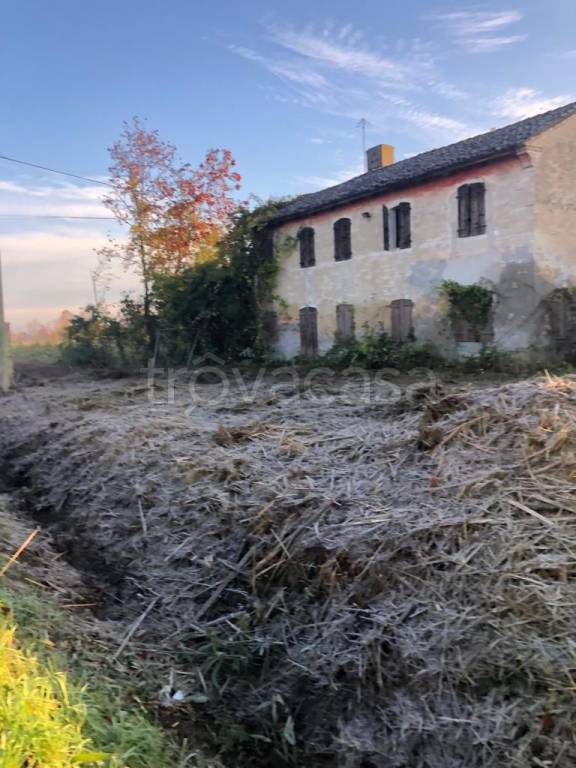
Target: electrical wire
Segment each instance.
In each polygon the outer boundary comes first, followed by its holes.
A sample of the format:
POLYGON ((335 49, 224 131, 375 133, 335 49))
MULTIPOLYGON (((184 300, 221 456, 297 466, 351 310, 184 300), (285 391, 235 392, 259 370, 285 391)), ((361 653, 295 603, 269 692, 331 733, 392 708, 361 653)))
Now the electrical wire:
POLYGON ((32 214, 8 214, 0 213, 0 218, 23 218, 46 219, 63 219, 86 220, 97 220, 116 221, 115 217, 81 216, 52 215, 32 214))
POLYGON ((73 178, 91 183, 112 187, 113 185, 108 182, 94 179, 71 173, 58 170, 45 166, 9 157, 4 155, 0 155, 0 159, 22 165, 39 169, 53 173, 73 178))

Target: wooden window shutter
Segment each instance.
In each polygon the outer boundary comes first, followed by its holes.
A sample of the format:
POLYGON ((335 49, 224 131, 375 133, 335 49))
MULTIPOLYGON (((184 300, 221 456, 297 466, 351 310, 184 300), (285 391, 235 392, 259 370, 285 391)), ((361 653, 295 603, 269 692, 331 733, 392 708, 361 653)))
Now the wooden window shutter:
POLYGON ((479 235, 485 233, 486 229, 485 204, 485 184, 480 182, 469 185, 470 201, 470 235, 479 235))
POLYGON ((335 222, 334 227, 334 257, 336 261, 348 260, 352 257, 351 238, 351 221, 347 218, 342 218, 335 222))
POLYGON ((391 337, 394 342, 404 342, 413 339, 414 334, 413 329, 413 302, 409 299, 399 299, 391 302, 391 337))
POLYGON ((311 267, 315 265, 315 233, 313 227, 304 227, 298 234, 300 253, 300 266, 303 268, 311 267))
POLYGON ((318 353, 318 338, 317 315, 317 309, 312 307, 305 307, 300 310, 300 328, 301 354, 308 359, 316 357, 318 353))
POLYGON ((390 218, 389 211, 387 206, 383 206, 383 238, 384 250, 390 250, 390 218))
POLYGON ((411 248, 411 208, 410 203, 402 202, 396 208, 396 232, 397 248, 402 249, 411 248))
POLYGON ((339 304, 336 308, 337 329, 336 333, 336 337, 338 341, 354 339, 355 335, 354 318, 354 309, 353 305, 347 304, 339 304))
POLYGON ((466 184, 459 187, 458 192, 458 237, 467 237, 471 234, 470 225, 471 220, 470 215, 470 186, 466 184))

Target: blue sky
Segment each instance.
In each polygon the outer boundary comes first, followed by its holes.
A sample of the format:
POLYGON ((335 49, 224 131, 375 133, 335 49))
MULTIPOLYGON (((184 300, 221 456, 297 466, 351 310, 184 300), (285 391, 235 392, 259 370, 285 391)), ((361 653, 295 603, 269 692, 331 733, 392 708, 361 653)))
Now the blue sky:
MULTIPOLYGON (((576 3, 572 0, 533 0, 517 4, 482 4, 420 0, 305 1, 207 0, 92 0, 24 0, 4 4, 0 35, 0 154, 103 179, 108 165, 107 149, 120 132, 122 121, 138 114, 178 147, 182 158, 196 163, 210 146, 231 148, 244 178, 243 192, 263 196, 307 192, 348 178, 362 171, 361 142, 357 122, 363 116, 370 122, 368 144, 393 143, 399 159, 576 99, 576 3)), ((97 262, 93 249, 104 242, 109 223, 94 220, 10 219, 5 214, 104 216, 99 200, 102 188, 0 161, 0 247, 4 253, 8 318, 18 325, 35 316, 45 322, 64 308, 74 309, 91 299, 90 272, 97 262)), ((123 288, 137 285, 133 277, 122 275, 115 280, 110 300, 123 288)))

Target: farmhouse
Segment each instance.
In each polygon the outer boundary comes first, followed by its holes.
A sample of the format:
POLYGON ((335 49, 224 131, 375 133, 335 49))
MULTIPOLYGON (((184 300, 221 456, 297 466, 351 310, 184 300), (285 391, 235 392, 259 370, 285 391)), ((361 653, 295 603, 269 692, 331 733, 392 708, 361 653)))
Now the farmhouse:
POLYGON ((576 338, 576 314, 571 286, 576 286, 576 102, 541 115, 394 163, 394 148, 383 144, 368 151, 368 172, 341 184, 296 199, 280 210, 271 223, 276 248, 283 259, 278 288, 276 351, 286 359, 302 353, 310 358, 332 346, 335 340, 362 334, 365 328, 383 329, 398 341, 413 339, 431 342, 446 354, 474 350, 488 342, 504 350, 542 351, 559 348, 576 338), (439 296, 438 286, 448 279, 463 285, 483 283, 493 291, 493 310, 481 330, 448 315, 439 296))

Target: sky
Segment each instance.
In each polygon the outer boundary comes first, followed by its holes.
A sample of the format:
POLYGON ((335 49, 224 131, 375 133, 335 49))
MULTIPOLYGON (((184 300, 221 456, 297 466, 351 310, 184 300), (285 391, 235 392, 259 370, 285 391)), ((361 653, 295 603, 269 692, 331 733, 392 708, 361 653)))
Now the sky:
MULTIPOLYGON (((243 181, 242 196, 294 195, 334 184, 363 172, 360 118, 369 121, 367 144, 392 143, 401 159, 576 100, 576 2, 572 0, 527 0, 518 4, 446 2, 439 0, 313 0, 91 0, 4 0, 0 30, 0 154, 103 181, 107 178, 108 149, 120 134, 123 122, 137 115, 177 147, 182 159, 197 164, 209 148, 229 148, 236 158, 243 181)), ((106 243, 108 234, 123 234, 101 203, 103 185, 79 181, 0 159, 0 248, 2 252, 7 319, 18 328, 33 319, 49 322, 65 308, 74 311, 94 300, 92 274, 98 261, 94 250, 106 243)), ((112 303, 125 290, 138 291, 138 279, 119 268, 105 298, 112 303)))

